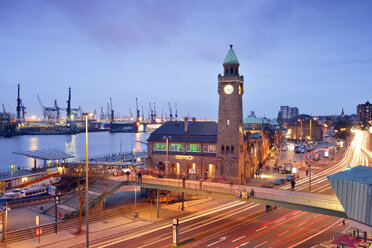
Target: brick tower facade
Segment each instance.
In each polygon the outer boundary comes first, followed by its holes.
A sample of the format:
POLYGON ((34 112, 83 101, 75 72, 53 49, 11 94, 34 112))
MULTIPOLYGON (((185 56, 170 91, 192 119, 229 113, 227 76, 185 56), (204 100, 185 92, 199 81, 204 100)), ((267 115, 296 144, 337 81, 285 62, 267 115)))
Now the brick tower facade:
POLYGON ((219 101, 218 124, 217 145, 216 162, 216 176, 223 176, 235 180, 243 181, 244 159, 244 154, 243 152, 244 146, 242 106, 242 97, 244 90, 243 84, 244 80, 243 76, 239 76, 239 62, 231 44, 230 48, 226 56, 223 64, 224 70, 224 76, 218 75, 218 87, 219 101))

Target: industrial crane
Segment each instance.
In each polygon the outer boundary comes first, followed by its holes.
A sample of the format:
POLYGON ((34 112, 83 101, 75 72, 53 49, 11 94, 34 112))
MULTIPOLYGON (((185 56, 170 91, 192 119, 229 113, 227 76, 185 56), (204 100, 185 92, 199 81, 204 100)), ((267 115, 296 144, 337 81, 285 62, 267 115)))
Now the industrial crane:
POLYGON ((145 119, 144 118, 144 108, 142 104, 141 108, 142 106, 142 121, 143 123, 145 119))
POLYGON ((16 85, 18 86, 18 90, 17 105, 16 109, 17 113, 17 120, 20 121, 21 119, 21 105, 20 90, 20 84, 16 85))
POLYGON ((132 121, 133 119, 133 112, 132 114, 131 108, 129 108, 130 118, 132 121))
POLYGON ((139 122, 140 116, 140 111, 138 107, 138 100, 136 97, 136 122, 139 122))
POLYGON ((175 104, 175 120, 177 121, 178 116, 177 111, 177 101, 175 104))
POLYGON ((60 112, 61 109, 58 105, 57 100, 55 100, 54 103, 54 108, 56 112, 56 121, 59 121, 60 119, 61 110, 60 112))
POLYGON ((110 97, 110 115, 111 113, 110 118, 110 122, 113 123, 114 121, 114 112, 112 103, 112 99, 110 97))
POLYGON ((42 110, 44 121, 44 123, 48 122, 53 119, 54 115, 55 109, 51 107, 45 107, 42 103, 41 99, 40 99, 39 95, 37 95, 40 106, 42 110))
POLYGON ((169 113, 170 121, 174 120, 173 119, 173 116, 171 106, 169 101, 169 113))
POLYGON ((101 107, 100 120, 102 121, 104 118, 104 113, 102 105, 101 107))
POLYGON ((152 124, 154 121, 154 113, 152 108, 151 103, 149 103, 150 113, 150 120, 152 124))
POLYGON ((154 105, 154 111, 153 112, 154 118, 155 120, 157 116, 156 112, 156 108, 155 101, 153 105, 154 105))

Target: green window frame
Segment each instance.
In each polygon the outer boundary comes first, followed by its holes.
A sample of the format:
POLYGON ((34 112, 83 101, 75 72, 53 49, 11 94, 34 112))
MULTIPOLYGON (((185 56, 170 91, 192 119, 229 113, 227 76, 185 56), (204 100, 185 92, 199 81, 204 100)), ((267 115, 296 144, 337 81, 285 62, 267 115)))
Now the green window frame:
POLYGON ((183 144, 170 144, 170 151, 182 152, 183 150, 183 144))
POLYGON ((187 152, 201 152, 201 145, 199 144, 187 144, 187 152))
POLYGON ((152 150, 157 151, 165 151, 167 150, 166 143, 154 143, 154 149, 152 150))

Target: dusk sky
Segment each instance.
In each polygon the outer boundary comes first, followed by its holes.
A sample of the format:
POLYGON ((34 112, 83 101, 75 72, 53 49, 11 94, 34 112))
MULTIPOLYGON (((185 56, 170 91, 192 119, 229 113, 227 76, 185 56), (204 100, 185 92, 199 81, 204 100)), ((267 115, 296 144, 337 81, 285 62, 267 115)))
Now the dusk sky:
POLYGON ((245 84, 243 102, 244 118, 253 109, 258 116, 276 117, 281 105, 297 106, 300 112, 315 115, 340 114, 343 106, 346 114, 355 114, 357 104, 372 100, 372 1, 327 0, 305 1, 276 0, 268 1, 187 1, 131 1, 117 0, 85 1, 67 0, 59 1, 1 0, 0 5, 0 104, 4 103, 6 109, 16 111, 17 83, 21 83, 21 95, 29 115, 36 114, 41 117, 41 111, 37 98, 38 94, 44 104, 51 107, 56 98, 61 107, 66 107, 68 87, 72 87, 72 107, 81 105, 84 111, 99 111, 102 105, 106 111, 106 103, 112 98, 115 111, 128 116, 129 108, 135 113, 135 97, 143 105, 147 116, 149 102, 156 102, 158 114, 163 110, 168 111, 168 102, 177 103, 179 118, 187 115, 216 120, 218 111, 217 76, 223 73, 222 63, 231 43, 240 61, 240 73, 244 76, 245 84))

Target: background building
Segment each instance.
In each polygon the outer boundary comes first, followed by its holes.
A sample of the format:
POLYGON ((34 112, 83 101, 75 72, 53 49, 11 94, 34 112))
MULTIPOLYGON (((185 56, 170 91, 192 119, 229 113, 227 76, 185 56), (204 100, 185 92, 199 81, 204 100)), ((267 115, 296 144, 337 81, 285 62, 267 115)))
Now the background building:
POLYGON ((290 119, 288 122, 287 129, 286 138, 292 140, 309 140, 310 138, 310 119, 311 121, 311 136, 313 140, 322 140, 323 138, 323 129, 317 118, 309 115, 304 114, 300 114, 302 115, 299 115, 295 118, 290 119), (301 124, 302 126, 302 133, 301 130, 301 124))
POLYGON ((297 107, 282 106, 280 107, 281 115, 283 120, 287 120, 295 117, 299 114, 299 111, 297 107))
POLYGON ((372 106, 368 100, 365 104, 359 104, 357 107, 357 123, 360 125, 367 125, 369 121, 372 121, 372 106))

